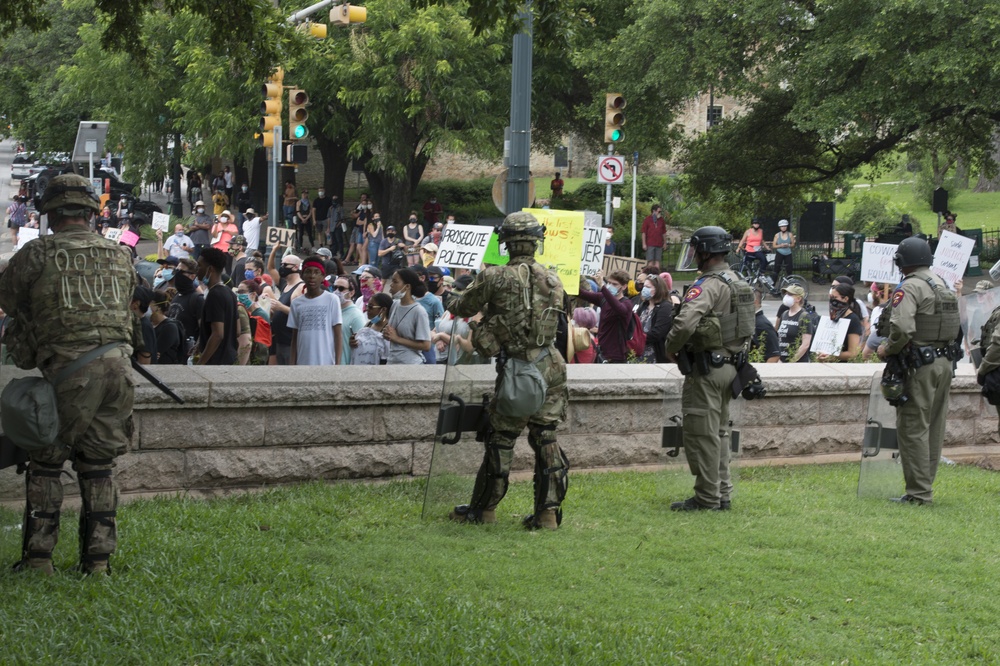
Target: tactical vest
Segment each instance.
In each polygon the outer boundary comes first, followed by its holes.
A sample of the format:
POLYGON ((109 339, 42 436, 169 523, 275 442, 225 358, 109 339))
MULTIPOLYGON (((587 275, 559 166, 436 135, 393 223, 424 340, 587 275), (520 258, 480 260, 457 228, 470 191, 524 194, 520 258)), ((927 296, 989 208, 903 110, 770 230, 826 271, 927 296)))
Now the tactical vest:
POLYGON ((733 279, 724 273, 710 273, 706 277, 715 277, 725 282, 730 291, 730 301, 729 312, 721 315, 711 312, 703 316, 685 348, 689 351, 715 351, 727 346, 732 346, 736 343, 743 344, 754 334, 756 307, 755 309, 753 290, 745 281, 733 279))
POLYGON ((1000 322, 1000 305, 992 311, 990 316, 981 328, 980 335, 978 340, 979 346, 985 355, 991 342, 993 333, 1000 322))
POLYGON ((32 322, 37 338, 48 343, 68 343, 91 341, 99 344, 114 341, 131 339, 132 327, 130 307, 135 283, 134 271, 125 249, 89 232, 84 234, 63 233, 42 237, 46 259, 42 273, 31 290, 32 322))
POLYGON ((944 342, 950 342, 956 340, 960 330, 960 323, 958 309, 958 300, 954 293, 938 284, 932 278, 920 276, 933 289, 935 296, 935 308, 933 314, 917 314, 914 318, 915 326, 914 339, 923 341, 944 342))
POLYGON ((563 308, 563 288, 557 274, 536 263, 503 266, 496 292, 502 300, 490 306, 489 310, 498 314, 488 315, 482 326, 508 354, 519 356, 531 349, 545 348, 554 342, 563 308))

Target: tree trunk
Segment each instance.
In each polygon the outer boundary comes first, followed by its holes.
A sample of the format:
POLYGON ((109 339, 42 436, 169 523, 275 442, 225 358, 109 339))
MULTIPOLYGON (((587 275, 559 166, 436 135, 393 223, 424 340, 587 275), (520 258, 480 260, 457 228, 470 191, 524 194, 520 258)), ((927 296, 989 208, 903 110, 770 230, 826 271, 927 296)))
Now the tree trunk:
POLYGON ((996 192, 1000 191, 1000 133, 994 133, 992 140, 993 149, 991 155, 995 171, 992 178, 988 178, 981 170, 974 192, 980 193, 985 192, 996 192))
POLYGON ((350 160, 347 156, 348 147, 347 143, 340 143, 318 134, 314 138, 324 166, 324 173, 323 182, 326 192, 330 195, 336 195, 343 204, 344 194, 346 174, 350 164, 350 160))
POLYGON ((413 206, 413 192, 420 181, 429 159, 421 153, 412 159, 403 178, 396 178, 382 171, 365 170, 365 174, 370 185, 372 198, 375 203, 375 210, 382 214, 383 226, 393 225, 398 228, 405 223, 413 206))
POLYGON ((267 159, 266 149, 262 147, 258 147, 254 152, 253 156, 252 171, 253 176, 250 182, 250 189, 254 210, 261 215, 269 211, 268 205, 269 195, 267 190, 268 174, 270 164, 267 159))

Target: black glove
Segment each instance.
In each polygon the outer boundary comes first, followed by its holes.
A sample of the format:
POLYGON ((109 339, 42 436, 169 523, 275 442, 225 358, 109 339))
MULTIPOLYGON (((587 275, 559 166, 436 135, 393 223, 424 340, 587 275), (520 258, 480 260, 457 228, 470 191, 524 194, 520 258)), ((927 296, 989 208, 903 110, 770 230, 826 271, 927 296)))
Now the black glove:
POLYGON ((983 395, 991 405, 996 405, 1000 404, 1000 369, 996 369, 986 374, 984 378, 982 392, 983 395))

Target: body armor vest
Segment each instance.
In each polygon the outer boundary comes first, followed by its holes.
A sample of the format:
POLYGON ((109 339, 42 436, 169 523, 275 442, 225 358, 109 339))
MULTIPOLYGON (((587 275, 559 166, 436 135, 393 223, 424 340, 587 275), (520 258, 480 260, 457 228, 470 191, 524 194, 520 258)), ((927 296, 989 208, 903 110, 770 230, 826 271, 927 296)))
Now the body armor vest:
POLYGON ((44 237, 46 261, 41 275, 31 291, 33 327, 38 338, 53 343, 72 343, 84 341, 99 343, 130 339, 132 328, 130 306, 134 284, 131 260, 118 245, 88 232, 84 234, 62 233, 44 237))
POLYGON ((489 306, 486 318, 482 325, 508 354, 519 356, 524 355, 528 350, 547 347, 554 342, 561 314, 563 310, 564 291, 557 274, 534 262, 504 266, 499 276, 496 293, 503 296, 489 306))
POLYGON ((719 315, 720 326, 723 344, 727 345, 737 341, 742 342, 753 335, 755 328, 755 309, 753 289, 743 280, 734 280, 724 273, 714 273, 712 275, 724 281, 730 289, 730 308, 727 314, 719 315))
POLYGON ((960 326, 957 297, 949 290, 944 288, 931 278, 921 276, 933 289, 935 297, 935 303, 934 314, 918 314, 914 316, 915 328, 914 338, 918 340, 943 343, 954 341, 959 334, 960 326))

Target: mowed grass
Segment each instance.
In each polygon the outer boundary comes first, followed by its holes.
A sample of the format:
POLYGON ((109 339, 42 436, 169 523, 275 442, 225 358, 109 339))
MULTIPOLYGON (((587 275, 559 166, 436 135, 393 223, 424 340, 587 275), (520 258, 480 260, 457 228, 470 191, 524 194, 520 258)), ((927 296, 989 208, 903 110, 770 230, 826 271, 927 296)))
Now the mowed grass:
MULTIPOLYGON (((891 202, 915 216, 920 223, 922 232, 933 236, 937 234, 937 214, 931 211, 930 203, 914 199, 912 184, 907 183, 881 183, 868 188, 858 187, 853 188, 846 201, 836 205, 836 218, 845 219, 853 209, 857 195, 870 191, 885 197, 891 202)), ((975 193, 970 189, 958 193, 949 207, 957 216, 958 226, 963 229, 979 229, 988 230, 1000 228, 1000 193, 975 193)))
MULTIPOLYGON (((530 506, 530 483, 514 483, 494 526, 468 526, 419 519, 424 482, 312 484, 219 500, 160 499, 131 502, 121 509, 121 545, 113 578, 84 579, 67 570, 75 561, 75 515, 65 515, 55 578, 1 572, 0 641, 3 663, 150 664, 508 664, 960 663, 1000 661, 998 475, 971 466, 941 469, 934 507, 916 507, 855 498, 858 465, 742 469, 732 512, 670 513, 660 476, 648 473, 574 474, 562 529, 554 533, 527 533, 519 527, 519 515, 530 506)), ((1 532, 3 561, 15 561, 20 547, 16 529, 1 532)), ((3 526, 17 525, 20 516, 3 511, 3 526)))

